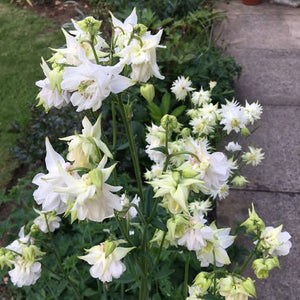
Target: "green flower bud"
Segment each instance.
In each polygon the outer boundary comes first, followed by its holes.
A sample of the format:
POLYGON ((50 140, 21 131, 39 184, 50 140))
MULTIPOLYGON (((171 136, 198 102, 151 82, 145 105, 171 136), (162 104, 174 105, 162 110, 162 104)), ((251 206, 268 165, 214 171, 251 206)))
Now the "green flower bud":
POLYGON ((240 225, 246 227, 246 231, 248 232, 252 232, 257 233, 257 231, 260 231, 264 229, 265 227, 263 220, 256 214, 253 203, 252 206, 252 211, 248 210, 249 214, 249 218, 244 222, 240 225))
POLYGON ((99 29, 101 25, 102 21, 99 21, 90 16, 88 18, 87 16, 84 20, 77 22, 77 23, 81 30, 84 30, 82 31, 92 34, 90 35, 95 35, 99 29))
POLYGON ((185 168, 187 169, 182 170, 182 176, 186 178, 192 178, 200 174, 199 173, 199 172, 196 171, 190 168, 185 168))
POLYGON ((241 135, 244 136, 249 136, 251 133, 248 128, 245 127, 241 129, 241 135))
POLYGON ((241 176, 236 176, 232 179, 231 183, 238 187, 242 187, 243 186, 247 183, 249 182, 245 177, 240 175, 241 176))
POLYGON ((35 234, 40 232, 38 225, 34 224, 32 224, 32 226, 30 228, 30 235, 35 234))
POLYGON ((175 171, 173 173, 172 171, 172 176, 173 180, 177 182, 177 184, 180 180, 180 176, 181 178, 180 173, 181 172, 175 171))
POLYGON ((262 279, 268 278, 269 274, 269 271, 276 267, 280 267, 279 261, 277 257, 271 257, 273 258, 269 258, 263 259, 264 258, 254 260, 252 266, 252 267, 257 278, 262 279))
POLYGON ((206 272, 202 272, 198 274, 194 280, 194 285, 195 285, 201 288, 202 292, 202 295, 204 295, 211 285, 212 283, 212 277, 210 273, 206 272))
POLYGON ((188 221, 182 214, 176 214, 174 218, 170 218, 167 222, 168 233, 167 236, 169 241, 173 244, 175 243, 176 237, 181 236, 183 235, 189 222, 188 221))
POLYGON ((186 138, 190 136, 191 134, 191 130, 188 128, 183 128, 181 132, 181 136, 184 138, 186 138))
POLYGON ((97 187, 97 188, 101 189, 102 186, 103 176, 102 172, 98 169, 94 169, 88 173, 90 177, 91 183, 97 187))
POLYGON ((147 27, 145 25, 141 24, 136 24, 134 27, 134 33, 135 33, 139 36, 143 36, 146 32, 147 31, 147 27))
POLYGON ((148 103, 151 103, 153 101, 155 94, 155 89, 153 85, 151 84, 145 84, 140 87, 140 92, 142 96, 146 99, 148 103))
POLYGON ((171 132, 173 131, 178 132, 180 128, 180 123, 178 123, 177 118, 175 116, 166 114, 166 115, 163 116, 161 120, 161 125, 165 130, 169 129, 167 130, 171 132))
POLYGON ((4 248, 0 248, 0 268, 3 269, 4 267, 5 266, 12 267, 12 265, 14 262, 14 256, 12 252, 4 248))
POLYGON ((117 246, 116 243, 108 240, 107 239, 104 243, 105 258, 106 258, 115 250, 117 246))

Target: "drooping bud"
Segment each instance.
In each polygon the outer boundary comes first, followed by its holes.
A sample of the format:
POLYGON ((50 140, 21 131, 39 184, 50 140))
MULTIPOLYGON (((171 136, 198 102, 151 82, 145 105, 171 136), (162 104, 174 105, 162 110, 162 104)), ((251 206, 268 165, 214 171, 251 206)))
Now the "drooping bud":
POLYGON ((188 128, 183 128, 181 132, 181 136, 184 138, 186 138, 190 136, 191 134, 191 130, 188 128))
POLYGON ((252 264, 252 267, 257 278, 262 279, 268 278, 269 274, 269 271, 276 267, 280 268, 280 266, 279 261, 277 257, 271 257, 273 258, 269 258, 263 259, 264 258, 254 260, 252 264))
POLYGON ((249 216, 249 218, 244 222, 240 225, 246 227, 246 231, 248 232, 252 232, 257 233, 257 231, 262 231, 265 227, 265 225, 263 221, 257 214, 255 211, 253 203, 252 204, 252 211, 248 210, 249 216))
POLYGON ((186 168, 182 170, 182 176, 185 178, 192 178, 200 174, 198 173, 200 172, 198 172, 191 168, 186 168))
POLYGON ((151 103, 153 101, 155 94, 155 89, 153 85, 151 84, 145 84, 140 87, 140 92, 142 96, 146 99, 148 103, 151 103))

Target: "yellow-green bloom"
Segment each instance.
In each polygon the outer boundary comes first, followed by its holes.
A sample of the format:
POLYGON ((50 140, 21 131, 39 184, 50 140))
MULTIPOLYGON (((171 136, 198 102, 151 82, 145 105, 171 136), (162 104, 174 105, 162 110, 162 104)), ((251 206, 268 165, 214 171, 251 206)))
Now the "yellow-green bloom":
POLYGON ((273 258, 268 258, 264 259, 264 258, 254 260, 252 266, 252 267, 257 278, 262 279, 268 278, 269 274, 269 271, 276 267, 280 268, 280 266, 279 261, 277 257, 271 257, 273 258))
POLYGON ((206 272, 201 272, 195 277, 194 281, 194 285, 200 287, 202 291, 202 294, 200 295, 204 295, 206 292, 210 287, 212 283, 212 280, 213 274, 206 272))
POLYGON ((252 203, 252 212, 250 209, 248 210, 249 214, 249 218, 244 222, 240 225, 246 227, 246 231, 249 232, 257 233, 258 231, 262 231, 265 227, 265 225, 263 221, 257 214, 254 208, 254 206, 252 203))

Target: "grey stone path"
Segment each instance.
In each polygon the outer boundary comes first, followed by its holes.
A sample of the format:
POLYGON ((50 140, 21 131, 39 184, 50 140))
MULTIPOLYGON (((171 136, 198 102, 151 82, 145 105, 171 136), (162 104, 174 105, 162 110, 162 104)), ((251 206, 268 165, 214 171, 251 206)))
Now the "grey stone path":
POLYGON ((265 159, 261 165, 255 168, 245 169, 244 174, 251 180, 251 184, 240 190, 233 191, 230 197, 218 203, 218 223, 223 226, 227 225, 234 226, 234 220, 243 221, 247 216, 247 210, 253 201, 257 211, 269 226, 276 226, 283 224, 285 229, 292 235, 293 246, 289 255, 284 257, 280 257, 281 269, 273 270, 267 280, 257 280, 257 299, 274 300, 286 299, 291 300, 300 300, 300 294, 300 125, 300 8, 293 8, 264 2, 260 5, 254 6, 243 5, 241 0, 229 1, 218 0, 216 9, 226 12, 227 17, 220 24, 216 24, 214 35, 219 37, 219 42, 225 50, 226 54, 233 56, 238 63, 243 67, 242 75, 236 83, 236 98, 241 102, 246 99, 250 102, 259 100, 265 109, 257 131, 247 140, 247 144, 252 144, 264 148, 265 152, 265 159))

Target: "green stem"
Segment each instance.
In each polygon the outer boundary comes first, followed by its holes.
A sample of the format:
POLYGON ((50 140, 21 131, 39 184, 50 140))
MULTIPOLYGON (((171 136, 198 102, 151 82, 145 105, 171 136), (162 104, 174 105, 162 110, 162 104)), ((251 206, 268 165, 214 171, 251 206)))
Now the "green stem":
POLYGON ((98 65, 100 64, 99 59, 96 52, 94 45, 94 36, 91 36, 91 39, 90 43, 95 59, 95 60, 98 65))
POLYGON ((141 199, 142 210, 145 211, 145 206, 143 194, 143 187, 138 157, 132 129, 130 122, 130 120, 128 117, 123 103, 121 97, 115 97, 116 100, 118 104, 121 115, 122 120, 125 128, 126 135, 128 139, 130 151, 136 179, 138 187, 140 199, 141 199))
POLYGON ((213 260, 214 258, 213 267, 214 276, 213 283, 214 288, 213 291, 213 295, 216 295, 217 290, 216 271, 216 260, 215 255, 215 251, 213 248, 213 260))
POLYGON ((116 148, 117 134, 117 127, 116 118, 115 103, 113 100, 111 103, 112 118, 113 124, 113 144, 112 148, 114 152, 116 148))
POLYGON ((251 252, 250 254, 242 266, 238 272, 240 274, 244 273, 243 272, 246 268, 249 263, 253 257, 255 253, 256 252, 251 252))
POLYGON ((189 268, 190 256, 188 253, 185 264, 184 281, 184 294, 183 292, 184 299, 186 299, 188 294, 188 282, 189 268))

